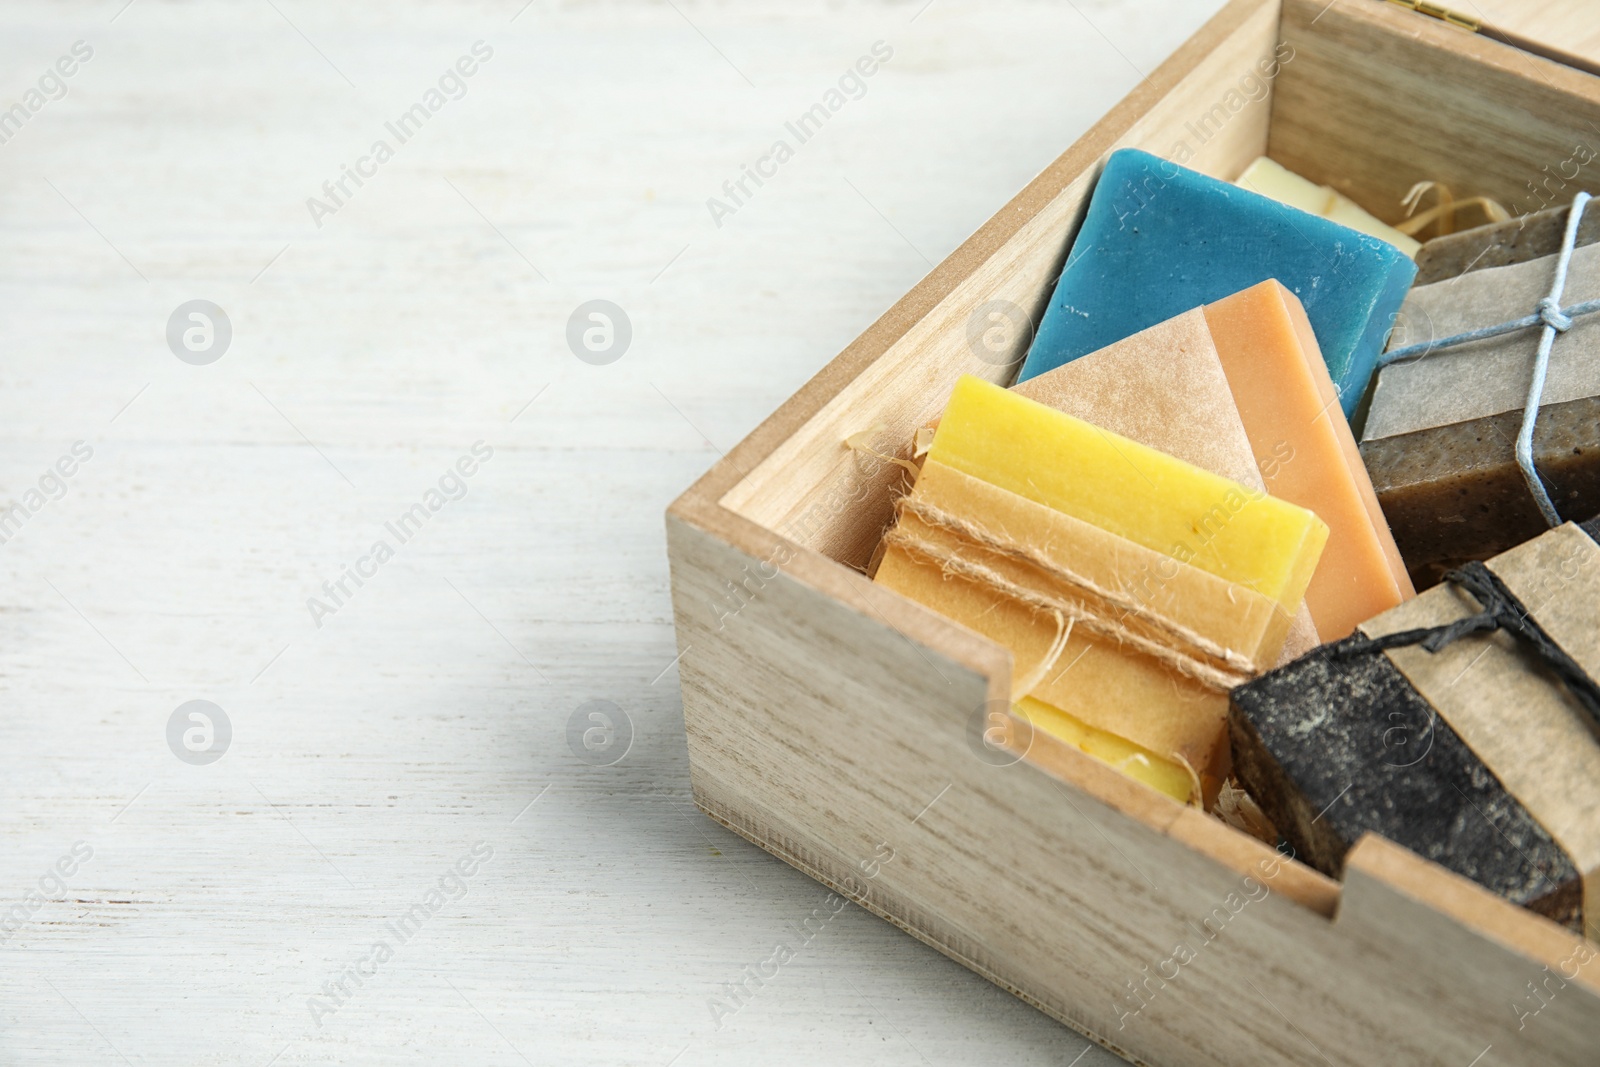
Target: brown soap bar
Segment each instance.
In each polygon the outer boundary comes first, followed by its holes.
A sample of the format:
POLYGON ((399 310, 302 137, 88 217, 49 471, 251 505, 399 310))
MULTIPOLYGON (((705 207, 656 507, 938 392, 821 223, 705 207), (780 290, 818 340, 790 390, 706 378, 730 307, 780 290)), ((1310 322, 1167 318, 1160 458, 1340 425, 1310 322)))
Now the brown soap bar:
MULTIPOLYGON (((1422 590, 1436 585, 1448 571, 1466 561, 1484 559, 1539 535, 1547 528, 1515 460, 1514 443, 1520 428, 1520 410, 1363 443, 1360 451, 1415 588, 1422 590)), ((1534 460, 1556 507, 1565 516, 1600 515, 1600 397, 1542 406, 1534 435, 1534 460)))
MULTIPOLYGON (((1542 330, 1529 328, 1435 351, 1384 367, 1377 375, 1360 449, 1384 513, 1414 584, 1421 590, 1433 585, 1444 571, 1466 560, 1484 560, 1546 529, 1516 464, 1514 449, 1542 330)), ((1567 519, 1586 519, 1600 508, 1600 314, 1578 317, 1571 329, 1555 338, 1535 432, 1535 461, 1558 512, 1567 519)), ((1401 308, 1406 343, 1436 340, 1529 316, 1550 289, 1558 257, 1551 255, 1512 264, 1473 270, 1454 279, 1414 288, 1401 308)), ((1600 242, 1575 250, 1563 293, 1564 306, 1600 297, 1600 242)))
MULTIPOLYGON (((1377 832, 1521 905, 1595 937, 1600 929, 1600 719, 1530 643, 1505 632, 1470 631, 1432 653, 1414 642, 1383 650, 1365 645, 1363 639, 1437 630, 1476 616, 1484 605, 1455 583, 1439 586, 1361 625, 1356 637, 1324 647, 1231 692, 1230 725, 1235 771, 1270 819, 1307 862, 1337 877, 1346 853, 1363 832, 1377 832)), ((1515 617, 1531 620, 1545 638, 1591 680, 1600 672, 1600 550, 1594 524, 1560 526, 1481 565, 1478 581, 1501 584, 1515 617)))
MULTIPOLYGON (((1570 206, 1562 206, 1436 238, 1424 243, 1415 258, 1418 273, 1413 285, 1420 286, 1454 278, 1471 271, 1520 263, 1556 253, 1561 249, 1570 206)), ((1577 246, 1600 242, 1600 211, 1586 210, 1577 234, 1577 246)))

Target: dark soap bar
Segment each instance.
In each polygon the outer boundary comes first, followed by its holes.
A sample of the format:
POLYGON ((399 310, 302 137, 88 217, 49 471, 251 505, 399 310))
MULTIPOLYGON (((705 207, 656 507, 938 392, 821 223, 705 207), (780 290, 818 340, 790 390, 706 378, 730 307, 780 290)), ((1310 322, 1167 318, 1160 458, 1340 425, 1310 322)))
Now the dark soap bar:
MULTIPOLYGON (((1522 411, 1511 411, 1407 434, 1362 442, 1361 454, 1384 514, 1416 588, 1420 591, 1436 585, 1446 572, 1469 560, 1485 560, 1541 534, 1548 528, 1531 496, 1515 458, 1514 443, 1520 429, 1522 411)), ((1565 518, 1600 514, 1600 396, 1543 406, 1535 428, 1533 457, 1552 499, 1565 518)))
POLYGON ((1581 879, 1573 861, 1381 652, 1340 658, 1335 653, 1360 638, 1352 638, 1316 650, 1233 691, 1229 718, 1236 774, 1302 859, 1333 877, 1340 877, 1347 851, 1364 831, 1374 831, 1518 904, 1581 931, 1581 879))
MULTIPOLYGON (((1570 207, 1562 206, 1440 237, 1425 242, 1416 255, 1417 276, 1413 285, 1419 286, 1454 278, 1472 271, 1524 262, 1559 252, 1563 239, 1570 207)), ((1587 210, 1580 223, 1576 243, 1580 246, 1600 242, 1600 211, 1587 210)))

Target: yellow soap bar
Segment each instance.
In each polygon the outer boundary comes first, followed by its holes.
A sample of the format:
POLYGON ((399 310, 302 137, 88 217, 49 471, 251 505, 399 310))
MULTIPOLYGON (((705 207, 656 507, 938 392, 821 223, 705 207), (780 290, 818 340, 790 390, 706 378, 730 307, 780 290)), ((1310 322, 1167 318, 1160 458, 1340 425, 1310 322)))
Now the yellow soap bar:
POLYGON ((1311 512, 1244 487, 972 376, 960 377, 930 447, 928 458, 1272 598, 1292 617, 1301 602, 1328 534, 1328 527, 1311 512))
POLYGON ((1415 258, 1421 243, 1378 219, 1348 198, 1326 186, 1321 186, 1289 170, 1270 158, 1263 155, 1250 164, 1234 184, 1282 203, 1321 217, 1395 245, 1408 257, 1415 258))
MULTIPOLYGON (((1136 751, 1183 773, 1182 799, 1211 800, 1229 771, 1226 682, 1204 670, 1260 671, 1275 661, 1328 532, 1317 516, 976 378, 960 379, 879 563, 875 580, 1002 644, 1014 653, 1013 694, 1052 706, 1094 737, 1116 738, 1127 747, 1111 763, 1136 751)), ((1226 380, 1217 367, 1217 388, 1226 396, 1226 380)))
POLYGON ((1030 697, 1024 697, 1014 705, 1015 712, 1035 729, 1076 747, 1092 757, 1182 803, 1189 803, 1194 793, 1193 777, 1186 768, 1107 731, 1096 729, 1055 706, 1030 697))
POLYGON ((1228 739, 1228 699, 1226 693, 1208 690, 1110 638, 1096 635, 1076 624, 1057 655, 1053 647, 1061 630, 1051 617, 1003 594, 988 584, 945 572, 939 564, 891 543, 874 580, 1007 648, 1013 654, 1013 700, 1029 695, 1067 712, 1086 726, 1119 736, 1178 765, 1192 766, 1204 797, 1213 797, 1232 767, 1228 739))

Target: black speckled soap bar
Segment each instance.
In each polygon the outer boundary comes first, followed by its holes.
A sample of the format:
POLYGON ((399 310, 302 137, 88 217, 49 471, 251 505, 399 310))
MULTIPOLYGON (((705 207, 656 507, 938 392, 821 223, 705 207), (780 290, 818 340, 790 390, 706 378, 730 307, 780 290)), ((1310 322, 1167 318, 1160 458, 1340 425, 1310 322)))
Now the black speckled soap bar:
POLYGON ((1233 692, 1230 727, 1235 773, 1301 859, 1333 877, 1341 876, 1346 852, 1365 831, 1378 833, 1514 902, 1573 926, 1581 904, 1577 869, 1570 858, 1382 653, 1338 660, 1335 651, 1360 638, 1352 638, 1320 649, 1233 692))
POLYGON ((1592 936, 1600 932, 1600 722, 1576 691, 1550 671, 1549 646, 1593 679, 1600 665, 1600 520, 1582 526, 1567 524, 1489 561, 1485 572, 1502 585, 1516 611, 1535 605, 1534 621, 1549 645, 1542 652, 1504 632, 1470 632, 1430 653, 1406 637, 1401 647, 1374 649, 1366 639, 1442 627, 1478 614, 1484 605, 1455 583, 1442 585, 1364 624, 1353 638, 1320 648, 1231 692, 1230 727, 1235 773, 1303 860, 1338 878, 1347 851, 1365 831, 1378 833, 1514 902, 1592 936))

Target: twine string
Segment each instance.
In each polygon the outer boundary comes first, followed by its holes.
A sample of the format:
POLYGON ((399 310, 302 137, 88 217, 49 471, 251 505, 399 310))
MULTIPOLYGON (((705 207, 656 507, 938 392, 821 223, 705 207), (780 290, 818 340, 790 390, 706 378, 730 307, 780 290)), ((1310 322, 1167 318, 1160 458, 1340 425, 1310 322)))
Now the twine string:
POLYGON ((1001 557, 1023 562, 1073 592, 1071 597, 1055 595, 1020 584, 994 568, 907 530, 903 520, 890 530, 884 540, 939 565, 945 573, 958 575, 986 586, 1005 597, 1052 616, 1059 627, 1043 669, 1047 669, 1065 648, 1065 636, 1075 626, 1134 648, 1213 692, 1225 692, 1256 677, 1259 673, 1249 659, 1154 611, 1133 597, 1108 590, 1026 546, 995 534, 978 524, 919 500, 907 496, 896 505, 902 514, 909 512, 931 528, 942 530, 1001 557))
POLYGON ((1481 562, 1475 561, 1449 573, 1445 580, 1467 591, 1481 606, 1477 613, 1446 624, 1397 632, 1378 638, 1356 638, 1337 645, 1331 655, 1342 660, 1393 648, 1417 645, 1434 654, 1468 634, 1501 630, 1511 635, 1564 684, 1587 713, 1594 727, 1600 730, 1600 685, 1545 632, 1502 580, 1481 562))

